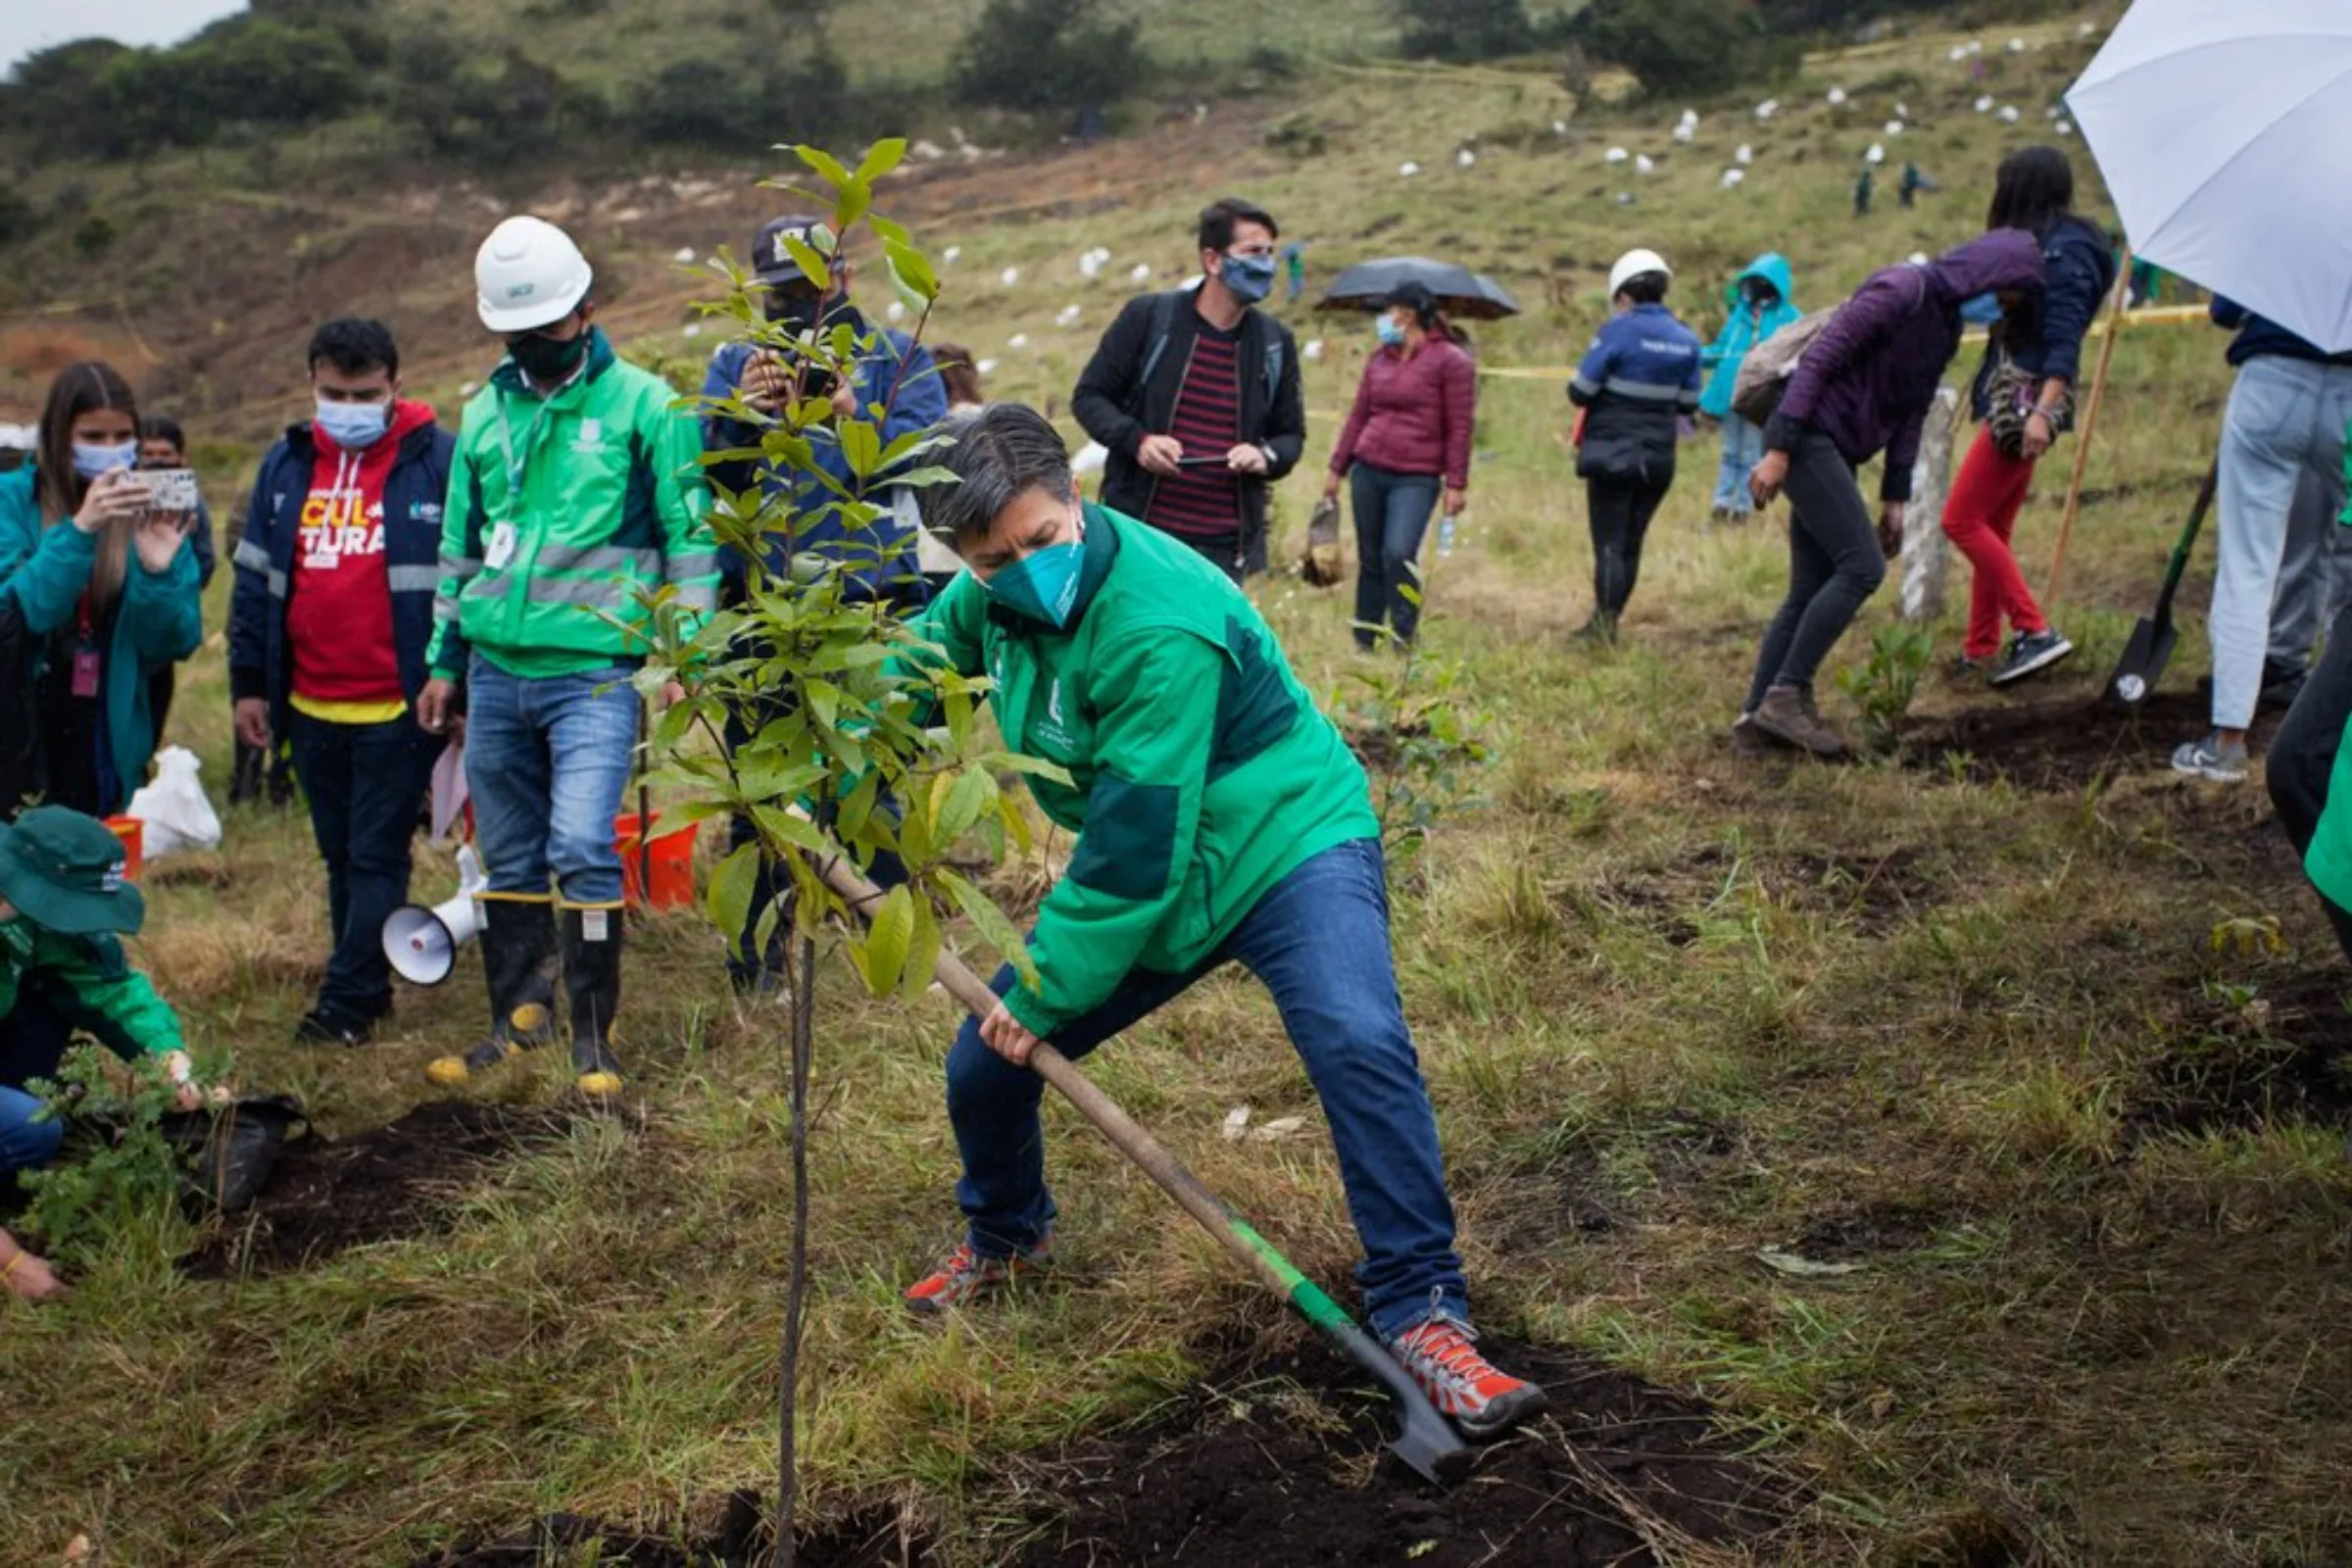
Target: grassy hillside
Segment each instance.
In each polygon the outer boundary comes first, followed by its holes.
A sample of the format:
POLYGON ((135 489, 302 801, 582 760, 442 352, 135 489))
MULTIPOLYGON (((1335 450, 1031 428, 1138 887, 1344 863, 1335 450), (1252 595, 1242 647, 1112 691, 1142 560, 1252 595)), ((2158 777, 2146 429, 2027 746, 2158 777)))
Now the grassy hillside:
MULTIPOLYGON (((747 32, 767 26, 768 0, 732 0, 710 6, 681 7, 659 0, 539 0, 526 8, 525 48, 571 78, 606 84, 634 79, 672 60, 720 57, 739 47, 747 32)), ((1137 20, 1147 48, 1169 64, 1233 64, 1259 52, 1321 54, 1378 51, 1395 37, 1394 16, 1383 0, 1320 0, 1314 5, 1263 6, 1241 0, 1205 0, 1182 6, 1166 0, 1111 0, 1102 8, 1108 18, 1137 20)), ((825 24, 844 58, 861 74, 922 83, 944 77, 958 43, 980 15, 985 0, 915 0, 893 6, 842 4, 825 24)), ((488 0, 390 0, 383 10, 387 25, 439 24, 439 18, 472 35, 499 36, 514 28, 514 8, 488 0)))
MULTIPOLYGON (((1563 1507, 1646 1532, 1650 1561, 2314 1564, 2352 1555, 2340 1501, 2352 1355, 2340 1331, 2351 1208, 2340 962, 2258 791, 2182 784, 2161 762, 2200 716, 2185 691, 2204 659, 2192 626, 2156 714, 2135 729, 2093 707, 2212 450, 2228 376, 2205 330, 2135 328, 2122 344, 2058 620, 2084 650, 2057 679, 2016 700, 1930 685, 1896 757, 1845 768, 1738 765, 1721 745, 1786 565, 1780 521, 1707 531, 1712 443, 1687 447, 1619 652, 1571 653, 1591 571, 1556 375, 1590 335, 1609 259, 1636 242, 1670 256, 1680 308, 1710 330, 1718 282, 1762 247, 1789 253, 1805 304, 1827 303, 1875 266, 1972 235, 1999 154, 2030 136, 2086 48, 2070 22, 1989 38, 1984 81, 1936 36, 1813 63, 1768 122, 1745 101, 1706 104, 1694 145, 1668 139, 1680 104, 1569 115, 1544 75, 1335 66, 1281 103, 1239 104, 1131 141, 911 174, 886 201, 949 266, 940 329, 996 362, 992 390, 1057 408, 1135 264, 1176 276, 1202 198, 1245 189, 1275 208, 1321 276, 1355 257, 1418 250, 1494 271, 1530 309, 1479 336, 1485 379, 1473 509, 1456 554, 1431 562, 1429 646, 1484 713, 1497 760, 1395 890, 1401 982, 1443 1121, 1482 1321, 1518 1340, 1595 1352, 1713 1410, 1790 1494, 1777 1539, 1700 1548, 1656 1528, 1657 1492, 1559 1489, 1563 1507), (1852 172, 1873 140, 1942 181, 1916 211, 1850 216, 1852 172), (1756 1261, 1771 1247, 1858 1271, 1796 1279, 1756 1261), (1327 148, 1298 160, 1264 139, 1295 113, 1327 148), (1646 178, 1603 161, 1613 145, 1658 160, 1646 178), (2014 129, 1972 107, 1986 92, 2022 110, 2014 129), (1095 244, 1115 260, 1091 286, 1075 264, 1095 244)), ((169 1260, 203 1238, 164 1225, 75 1257, 75 1302, 37 1313, 0 1305, 0 1494, 12 1499, 10 1560, 45 1561, 85 1531, 106 1562, 393 1562, 561 1509, 686 1533, 766 1475, 786 1166, 774 1016, 727 1001, 713 936, 684 914, 648 921, 632 951, 623 1039, 636 1075, 627 1109, 431 1173, 399 1235, 299 1268, 191 1280, 169 1260)), ((955 1229, 938 1077, 951 1009, 868 1004, 829 973, 819 1050, 810 1500, 884 1562, 1002 1563, 1062 1540, 1062 1509, 1158 1486, 1161 1470, 1092 1471, 1063 1446, 1155 1413, 1235 1450, 1279 1423, 1331 1446, 1327 1463, 1265 1465, 1203 1505, 1203 1532, 1339 1493, 1389 1518, 1398 1497, 1325 1404, 1265 1370, 1298 1337, 1148 1185, 1068 1115, 1050 1116, 1068 1273, 1003 1309, 921 1329, 894 1296, 955 1229)), ((503 201, 474 191, 341 189, 327 160, 277 191, 157 211, 201 298, 146 290, 127 257, 83 279, 128 311, 59 318, 211 399, 224 482, 299 403, 299 331, 327 310, 380 309, 413 346, 412 382, 448 405, 490 358, 467 315, 466 257, 503 201)), ((205 1044, 236 1048, 248 1086, 302 1094, 327 1135, 364 1136, 432 1098, 420 1069, 479 1022, 478 967, 403 1002, 382 1045, 334 1054, 282 1043, 318 969, 320 880, 298 819, 238 810, 223 854, 157 866, 143 956, 205 1044)), ((1088 1069, 1321 1281, 1342 1285, 1353 1250, 1311 1099, 1263 998, 1234 978, 1208 983, 1088 1069), (1229 1142, 1219 1128, 1235 1105, 1307 1120, 1298 1139, 1229 1142)), ((607 318, 634 354, 689 371, 706 350, 673 251, 740 243, 777 197, 685 180, 529 194, 575 225, 611 281, 607 318)), ((1254 591, 1313 688, 1354 699, 1344 599, 1277 576, 1254 591)), ((1360 320, 1298 315, 1319 465, 1370 340, 1360 320)), ((222 778, 227 748, 218 589, 172 725, 222 778)), ((1623 1460, 1587 1440, 1585 1384, 1558 1385, 1566 1421, 1498 1458, 1466 1506, 1505 1506, 1516 1453, 1623 1460)), ((1502 1537, 1401 1531, 1377 1561, 1534 1563, 1502 1537)), ((2029 575, 2045 578, 2071 442, 2044 473, 2019 531, 2029 575)), ((561 1073, 533 1059, 489 1092, 519 1108, 560 1104, 561 1073)), ((1274 1536, 1211 1561, 1312 1561, 1318 1540, 1274 1536)), ((1045 864, 999 868, 1001 893, 1034 898, 1045 864)), ((1890 591, 1833 661, 1858 663, 1890 591)), ((1294 534, 1312 484, 1301 474, 1282 494, 1294 534)))

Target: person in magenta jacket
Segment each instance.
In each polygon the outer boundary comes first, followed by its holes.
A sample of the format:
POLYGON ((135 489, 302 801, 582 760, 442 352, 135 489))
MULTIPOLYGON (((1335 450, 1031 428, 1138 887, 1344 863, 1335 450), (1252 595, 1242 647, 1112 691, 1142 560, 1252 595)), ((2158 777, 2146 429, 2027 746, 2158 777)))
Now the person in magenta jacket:
POLYGON ((1336 500, 1343 480, 1350 480, 1359 564, 1355 616, 1357 645, 1368 650, 1379 642, 1384 624, 1399 646, 1410 644, 1417 629, 1418 606, 1404 591, 1418 581, 1417 558, 1432 514, 1441 502, 1447 516, 1457 515, 1465 504, 1475 413, 1475 366, 1444 325, 1438 301, 1426 286, 1408 281, 1390 294, 1376 324, 1382 346, 1367 360, 1354 402, 1330 463, 1325 497, 1336 500))
POLYGON ((1751 477, 1752 496, 1761 510, 1786 487, 1791 500, 1789 593, 1765 633, 1745 707, 1732 733, 1737 749, 1761 750, 1768 741, 1829 758, 1844 752, 1842 740, 1819 715, 1812 687, 1818 666, 1885 578, 1885 563, 1897 549, 1927 415, 1944 370, 1960 346, 1962 302, 1986 293, 2018 301, 2042 287, 2041 246, 2026 231, 2005 228, 1984 235, 1932 262, 1886 269, 1867 279, 1806 349, 1765 432, 1766 454, 1751 477), (1876 534, 1854 471, 1881 451, 1886 455, 1876 534))

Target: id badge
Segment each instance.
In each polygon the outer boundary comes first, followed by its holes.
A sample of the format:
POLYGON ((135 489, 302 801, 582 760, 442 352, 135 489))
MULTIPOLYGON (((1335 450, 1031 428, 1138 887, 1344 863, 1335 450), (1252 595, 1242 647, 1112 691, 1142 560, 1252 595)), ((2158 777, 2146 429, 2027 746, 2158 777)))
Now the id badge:
POLYGON ((85 646, 75 650, 73 661, 71 683, 71 694, 77 699, 95 699, 100 693, 101 659, 97 649, 85 646))
POLYGON ((516 531, 512 521, 501 521, 495 525, 485 546, 483 562, 485 569, 492 572, 504 570, 513 559, 516 544, 516 531))

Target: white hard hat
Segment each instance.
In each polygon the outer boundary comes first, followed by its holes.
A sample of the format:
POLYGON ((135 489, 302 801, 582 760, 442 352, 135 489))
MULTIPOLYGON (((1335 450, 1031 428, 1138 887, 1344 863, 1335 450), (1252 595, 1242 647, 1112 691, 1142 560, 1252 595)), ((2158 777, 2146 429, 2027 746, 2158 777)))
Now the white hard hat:
POLYGON ((484 326, 500 334, 525 332, 554 323, 570 314, 591 289, 592 271, 582 253, 564 230, 537 217, 517 216, 503 220, 484 241, 476 256, 477 310, 484 326))
POLYGON ((1623 254, 1614 264, 1609 273, 1608 289, 1611 299, 1633 278, 1650 273, 1671 277, 1671 271, 1664 259, 1655 252, 1647 249, 1636 249, 1623 254))

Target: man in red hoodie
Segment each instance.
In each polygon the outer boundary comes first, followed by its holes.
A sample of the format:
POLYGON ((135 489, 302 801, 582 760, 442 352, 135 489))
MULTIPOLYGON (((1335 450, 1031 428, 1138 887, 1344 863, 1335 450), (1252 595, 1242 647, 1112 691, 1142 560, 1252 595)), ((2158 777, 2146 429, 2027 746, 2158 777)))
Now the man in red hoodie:
POLYGON ((390 974, 379 935, 386 916, 408 901, 412 838, 441 742, 418 728, 410 711, 426 678, 442 517, 454 444, 429 406, 400 397, 398 349, 388 329, 373 320, 338 319, 319 327, 308 350, 315 417, 290 427, 263 462, 235 561, 229 662, 238 737, 256 747, 286 734, 327 871, 332 951, 317 1004, 296 1028, 298 1041, 361 1045, 391 1007, 390 974))

